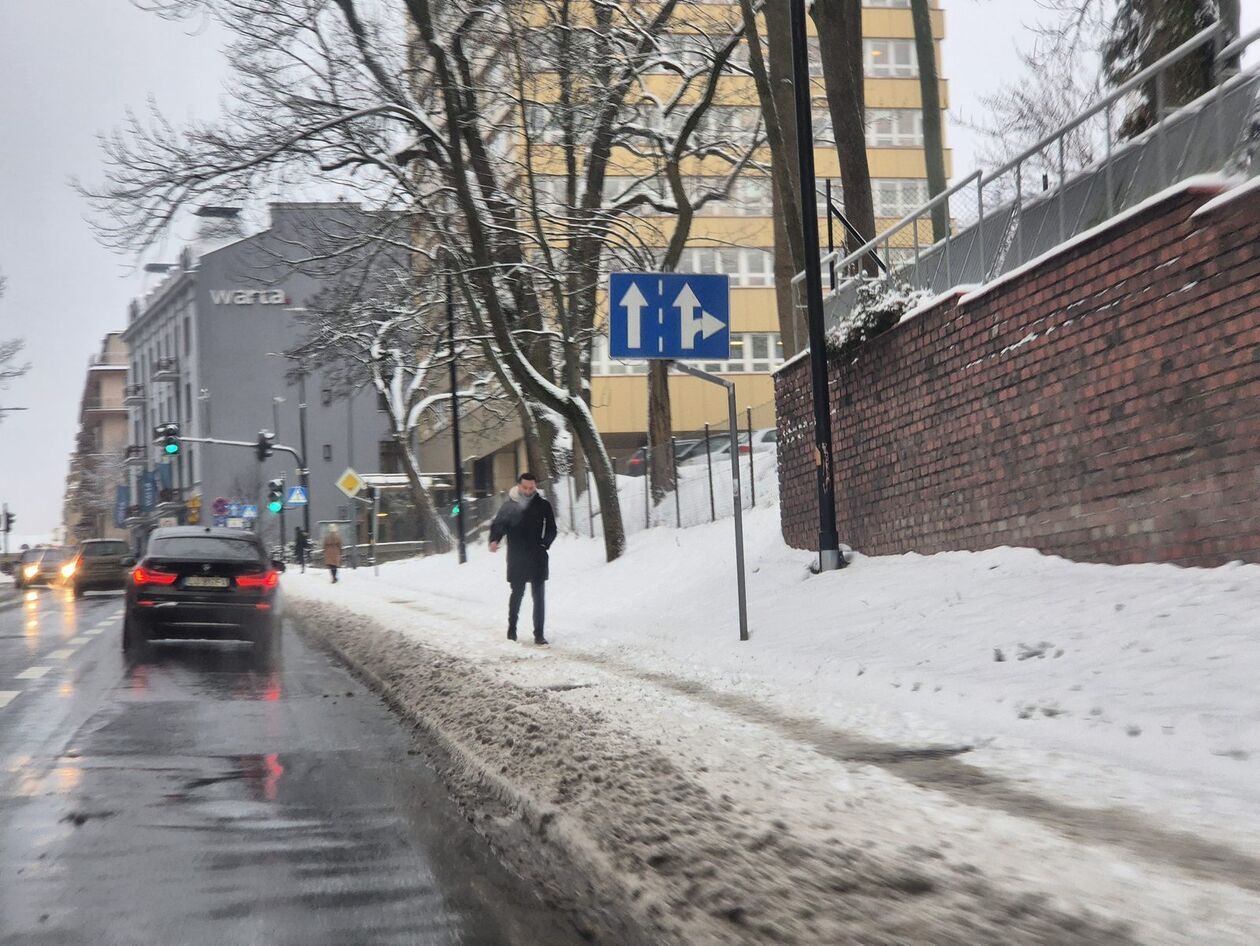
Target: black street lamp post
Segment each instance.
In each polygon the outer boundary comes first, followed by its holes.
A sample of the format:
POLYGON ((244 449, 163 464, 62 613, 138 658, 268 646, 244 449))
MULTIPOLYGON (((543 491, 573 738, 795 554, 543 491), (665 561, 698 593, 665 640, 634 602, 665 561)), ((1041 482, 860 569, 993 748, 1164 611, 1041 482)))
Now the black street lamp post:
POLYGON ((822 303, 822 286, 812 125, 812 91, 809 71, 806 23, 806 0, 791 0, 791 18, 793 77, 797 147, 800 174, 801 204, 805 250, 805 285, 815 431, 815 456, 819 521, 819 571, 836 570, 846 565, 840 552, 836 522, 825 330, 822 303))

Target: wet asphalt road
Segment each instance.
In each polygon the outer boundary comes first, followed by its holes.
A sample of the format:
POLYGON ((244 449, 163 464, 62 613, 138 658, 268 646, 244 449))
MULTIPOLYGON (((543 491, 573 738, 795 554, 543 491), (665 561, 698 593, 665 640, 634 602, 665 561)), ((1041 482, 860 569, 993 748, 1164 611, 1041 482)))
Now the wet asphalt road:
POLYGON ((244 645, 168 644, 130 667, 120 653, 122 597, 92 594, 77 602, 63 591, 27 591, 15 606, 0 603, 0 944, 294 943, 561 944, 581 942, 564 918, 548 912, 524 881, 505 871, 458 813, 396 719, 372 693, 286 626, 282 654, 274 669, 261 664, 244 645))

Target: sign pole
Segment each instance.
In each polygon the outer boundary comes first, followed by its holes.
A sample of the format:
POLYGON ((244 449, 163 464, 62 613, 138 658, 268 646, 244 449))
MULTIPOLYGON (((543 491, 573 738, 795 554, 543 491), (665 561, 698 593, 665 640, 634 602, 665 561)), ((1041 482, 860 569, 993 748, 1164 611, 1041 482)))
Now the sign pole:
POLYGON ((735 529, 738 609, 741 641, 749 641, 747 614, 741 487, 740 483, 737 439, 738 433, 735 387, 734 382, 723 379, 683 362, 675 362, 675 367, 692 376, 724 387, 727 391, 729 423, 732 447, 731 454, 732 492, 735 529))
POLYGON ((371 547, 370 556, 374 571, 374 575, 379 576, 379 564, 377 560, 377 547, 380 512, 380 487, 372 486, 372 495, 371 547))

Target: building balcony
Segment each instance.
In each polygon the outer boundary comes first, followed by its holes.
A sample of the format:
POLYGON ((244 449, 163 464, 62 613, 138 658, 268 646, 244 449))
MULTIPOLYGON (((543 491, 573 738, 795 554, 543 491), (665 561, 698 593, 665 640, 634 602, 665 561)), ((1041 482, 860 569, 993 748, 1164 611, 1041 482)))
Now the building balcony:
POLYGON ((142 406, 145 401, 145 388, 143 384, 131 384, 124 387, 123 404, 129 406, 142 406))
POLYGON ((125 413, 127 409, 122 399, 97 397, 93 398, 84 398, 82 402, 82 413, 125 413))
POLYGON ((120 352, 110 352, 92 356, 89 362, 89 370, 126 371, 129 366, 129 360, 127 354, 120 352))
POLYGON ((147 457, 146 448, 141 445, 129 445, 125 452, 124 461, 127 466, 143 466, 146 462, 147 457))
POLYGON ((177 359, 171 358, 163 358, 157 362, 154 374, 152 380, 156 382, 178 382, 180 378, 179 365, 177 359))

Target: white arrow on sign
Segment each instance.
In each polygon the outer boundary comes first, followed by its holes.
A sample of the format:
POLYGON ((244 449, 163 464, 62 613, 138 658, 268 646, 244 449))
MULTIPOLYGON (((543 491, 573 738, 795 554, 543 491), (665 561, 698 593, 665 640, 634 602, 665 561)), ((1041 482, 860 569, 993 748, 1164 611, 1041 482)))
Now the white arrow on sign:
POLYGON ((628 314, 627 331, 627 344, 630 349, 638 349, 641 345, 641 311, 647 304, 647 300, 636 283, 631 282, 630 287, 618 304, 626 308, 628 314))
POLYGON ((720 319, 703 311, 699 300, 692 290, 689 284, 684 284, 683 289, 673 303, 681 311, 681 347, 686 350, 694 349, 697 334, 704 340, 726 327, 720 319), (698 310, 700 315, 695 315, 698 310))

